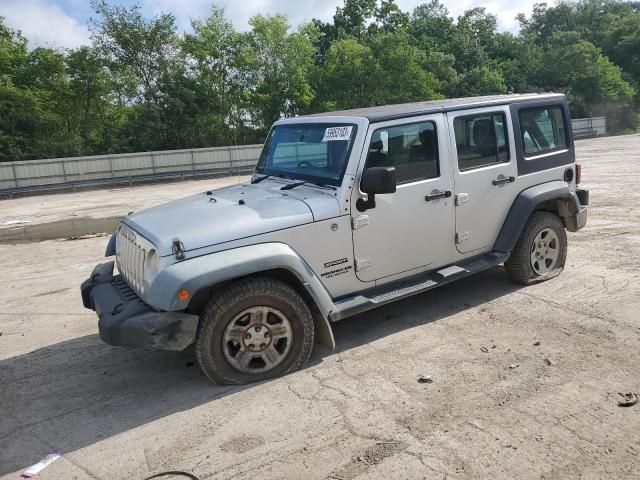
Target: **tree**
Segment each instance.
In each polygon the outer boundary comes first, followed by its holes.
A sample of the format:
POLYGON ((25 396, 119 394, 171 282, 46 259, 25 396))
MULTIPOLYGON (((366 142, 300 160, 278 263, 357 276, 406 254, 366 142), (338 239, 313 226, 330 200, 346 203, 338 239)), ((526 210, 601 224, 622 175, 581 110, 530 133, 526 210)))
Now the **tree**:
POLYGON ((0 78, 5 81, 10 81, 15 73, 16 69, 26 61, 27 53, 27 40, 22 36, 20 32, 13 31, 6 26, 4 17, 0 16, 0 78))
POLYGON ((283 15, 267 16, 257 15, 250 19, 251 30, 248 34, 248 40, 250 60, 249 71, 249 84, 252 85, 251 96, 250 113, 256 126, 263 129, 269 128, 272 123, 283 116, 291 116, 306 112, 311 104, 314 94, 309 81, 309 76, 315 54, 314 42, 317 37, 317 31, 312 23, 307 25, 289 35, 289 23, 283 15))
POLYGON ((440 81, 431 73, 423 68, 427 63, 427 57, 423 51, 410 44, 409 39, 404 33, 383 33, 371 39, 371 48, 379 67, 378 75, 376 79, 379 91, 378 102, 388 104, 401 103, 413 101, 421 101, 442 98, 440 81))
POLYGON ((319 99, 316 109, 322 111, 337 109, 344 109, 375 105, 380 101, 379 83, 378 76, 380 72, 380 67, 371 49, 367 46, 361 44, 354 39, 335 40, 328 52, 326 61, 319 82, 319 99))
POLYGON ((367 28, 367 22, 374 17, 376 12, 377 0, 344 0, 344 7, 338 7, 334 16, 334 24, 338 33, 338 37, 353 37, 357 39, 363 39, 365 33, 367 28))
POLYGON ((128 150, 148 150, 183 147, 189 143, 185 138, 184 130, 191 122, 172 122, 178 113, 170 110, 177 109, 183 112, 183 99, 170 96, 177 92, 176 83, 181 83, 179 77, 184 71, 174 17, 168 14, 159 15, 149 19, 145 18, 138 4, 131 7, 111 6, 104 0, 98 0, 92 4, 100 17, 94 21, 92 38, 96 49, 105 61, 122 105, 133 105, 128 114, 127 124, 120 133, 128 150))
POLYGON ((494 15, 487 14, 485 8, 475 8, 465 12, 460 16, 453 32, 453 40, 451 44, 451 53, 456 57, 456 70, 463 72, 472 69, 478 70, 482 66, 486 65, 489 59, 489 53, 494 49, 494 37, 496 32, 497 20, 494 15))
POLYGON ((409 33, 424 50, 432 50, 449 53, 451 52, 451 42, 455 25, 446 7, 437 0, 432 0, 428 3, 422 4, 415 8, 410 18, 410 22, 408 28, 409 33))
POLYGON ((136 4, 129 8, 109 5, 106 0, 98 0, 93 3, 96 12, 100 15, 100 19, 94 22, 93 41, 100 54, 110 62, 109 67, 117 73, 133 74, 138 83, 136 90, 140 97, 157 105, 161 105, 162 88, 163 80, 177 61, 178 53, 178 39, 175 29, 175 18, 169 14, 163 14, 147 20, 143 15, 140 6, 136 4))
POLYGON ((522 93, 539 91, 540 87, 538 74, 544 63, 544 49, 538 45, 525 39, 521 36, 515 36, 509 33, 500 33, 495 36, 493 50, 488 54, 496 60, 496 67, 501 73, 509 91, 522 93))
POLYGON ((77 133, 81 144, 79 148, 82 153, 101 153, 104 145, 107 126, 118 125, 111 114, 112 107, 109 101, 111 86, 103 60, 94 49, 86 46, 68 52, 66 58, 66 67, 69 85, 68 101, 69 111, 69 121, 73 130, 77 133))
POLYGON ((504 94, 507 90, 504 79, 501 73, 486 66, 482 66, 471 69, 459 76, 456 84, 451 87, 449 91, 452 96, 457 96, 461 97, 490 95, 499 94, 504 94))
MULTIPOLYGON (((394 32, 406 29, 409 23, 409 15, 401 10, 395 2, 394 0, 381 0, 381 4, 375 11, 376 24, 372 25, 385 32, 394 32)), ((370 30, 375 32, 376 28, 370 30)))
POLYGON ((246 98, 249 92, 247 63, 246 58, 249 54, 249 47, 246 36, 236 32, 230 21, 225 18, 223 9, 213 7, 210 16, 204 21, 196 20, 192 22, 193 34, 186 35, 182 47, 187 56, 191 59, 189 72, 195 83, 194 90, 197 96, 200 112, 195 121, 195 138, 198 144, 207 145, 218 145, 236 143, 238 131, 244 129, 243 112, 246 108, 246 98))
POLYGON ((586 106, 590 104, 595 105, 608 102, 625 102, 630 100, 635 94, 633 87, 623 79, 621 70, 607 59, 596 46, 585 40, 581 40, 577 34, 569 32, 555 34, 553 41, 545 53, 545 59, 544 66, 541 71, 541 85, 548 90, 560 89, 568 95, 570 100, 576 103, 575 107, 586 110, 586 106))

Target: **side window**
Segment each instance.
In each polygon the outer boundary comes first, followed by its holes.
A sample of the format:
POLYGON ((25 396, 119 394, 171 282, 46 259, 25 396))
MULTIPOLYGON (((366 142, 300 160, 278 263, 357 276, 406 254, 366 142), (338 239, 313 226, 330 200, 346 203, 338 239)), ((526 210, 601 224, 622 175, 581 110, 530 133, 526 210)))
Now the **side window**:
POLYGON ((522 109, 519 112, 519 117, 522 140, 525 156, 532 156, 566 148, 567 146, 562 109, 560 106, 551 106, 547 107, 542 107, 522 109))
POLYGON ((374 131, 370 143, 365 168, 378 167, 395 167, 397 184, 408 183, 433 178, 440 177, 436 126, 433 121, 424 122, 390 127, 374 131))
POLYGON ((506 120, 504 113, 487 113, 454 118, 454 124, 459 170, 463 171, 499 163, 505 163, 509 161, 509 153, 506 120))

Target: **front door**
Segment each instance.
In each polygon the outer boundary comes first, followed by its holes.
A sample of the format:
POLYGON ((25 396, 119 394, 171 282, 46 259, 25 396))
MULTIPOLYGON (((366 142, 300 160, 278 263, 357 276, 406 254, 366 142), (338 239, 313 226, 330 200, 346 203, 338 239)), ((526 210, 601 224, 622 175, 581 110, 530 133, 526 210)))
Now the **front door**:
POLYGON ((517 193, 517 166, 513 138, 513 132, 509 108, 504 106, 447 113, 451 145, 454 155, 455 210, 456 226, 455 240, 458 251, 464 254, 473 253, 482 253, 491 250, 517 193))
POLYGON ((397 120, 372 125, 368 134, 368 149, 364 152, 359 171, 360 175, 365 168, 391 166, 396 168, 397 190, 394 194, 375 195, 376 206, 363 212, 356 210, 356 200, 365 196, 355 185, 352 200, 353 240, 357 277, 363 281, 381 280, 387 277, 409 275, 449 263, 454 249, 451 241, 454 233, 453 184, 449 158, 445 119, 441 114, 401 120, 397 120))

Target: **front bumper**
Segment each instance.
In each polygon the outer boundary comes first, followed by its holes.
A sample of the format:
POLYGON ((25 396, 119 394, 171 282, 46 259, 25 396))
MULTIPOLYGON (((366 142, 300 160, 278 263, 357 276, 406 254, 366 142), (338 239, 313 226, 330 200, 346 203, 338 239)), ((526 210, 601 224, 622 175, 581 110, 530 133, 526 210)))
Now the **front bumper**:
POLYGON ((158 312, 144 302, 126 283, 120 275, 113 276, 114 261, 96 265, 91 275, 81 286, 84 307, 97 312, 100 337, 105 343, 116 346, 142 347, 151 349, 180 351, 194 342, 198 323, 198 316, 179 312, 158 312))

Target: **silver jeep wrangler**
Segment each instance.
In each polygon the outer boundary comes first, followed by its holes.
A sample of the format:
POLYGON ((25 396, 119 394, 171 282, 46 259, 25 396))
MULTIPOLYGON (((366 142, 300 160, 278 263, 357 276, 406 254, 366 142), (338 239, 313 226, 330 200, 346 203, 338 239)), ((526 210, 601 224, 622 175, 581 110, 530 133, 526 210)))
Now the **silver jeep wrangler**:
POLYGON ((84 306, 97 311, 100 336, 107 344, 180 351, 193 344, 201 368, 212 382, 228 384, 258 381, 295 371, 307 363, 316 339, 334 349, 331 323, 385 304, 417 294, 503 263, 510 278, 524 285, 554 277, 563 270, 567 253, 566 230, 577 231, 586 224, 589 191, 577 188, 581 170, 575 163, 570 117, 565 96, 558 94, 528 94, 456 99, 367 108, 279 120, 270 131, 251 181, 189 197, 126 216, 108 243, 106 257, 114 256, 118 274, 114 274, 114 261, 98 265, 81 287, 84 306))

